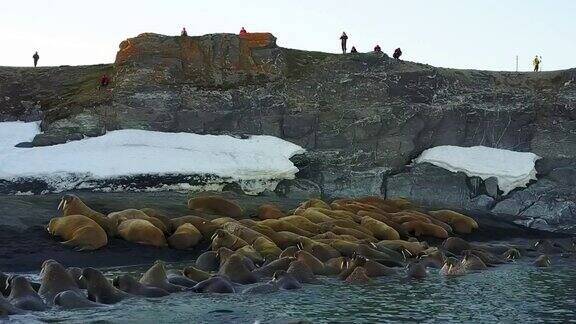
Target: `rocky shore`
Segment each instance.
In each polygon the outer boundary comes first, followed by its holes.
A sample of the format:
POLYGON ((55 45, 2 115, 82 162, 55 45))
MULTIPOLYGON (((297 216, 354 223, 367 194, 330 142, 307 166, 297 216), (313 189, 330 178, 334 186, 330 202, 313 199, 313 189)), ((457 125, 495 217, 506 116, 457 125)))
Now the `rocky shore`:
POLYGON ((307 154, 292 158, 300 170, 297 180, 280 186, 317 188, 325 197, 375 195, 390 197, 405 197, 422 204, 493 216, 500 220, 545 230, 574 232, 576 221, 576 123, 576 69, 537 73, 521 73, 444 69, 373 54, 337 55, 277 47, 275 37, 265 32, 240 37, 232 34, 218 34, 190 37, 176 37, 145 33, 122 42, 114 64, 73 67, 22 68, 0 67, 0 120, 42 120, 42 132, 28 145, 43 146, 100 135, 110 130, 132 128, 173 132, 234 135, 261 134, 277 136, 307 148, 307 154), (492 179, 482 180, 426 164, 411 164, 425 149, 441 145, 484 146, 534 153, 541 157, 536 164, 537 180, 504 196, 492 179), (105 73, 112 76, 112 85, 98 90, 98 78, 105 73))

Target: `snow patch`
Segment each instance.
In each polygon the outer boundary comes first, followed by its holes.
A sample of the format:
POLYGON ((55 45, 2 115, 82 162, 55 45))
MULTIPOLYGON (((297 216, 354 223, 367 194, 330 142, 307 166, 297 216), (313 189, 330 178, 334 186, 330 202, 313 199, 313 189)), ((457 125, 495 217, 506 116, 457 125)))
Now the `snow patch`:
POLYGON ((535 154, 527 152, 518 152, 502 149, 491 148, 482 146, 467 147, 449 146, 439 146, 424 151, 419 157, 414 160, 415 163, 422 163, 427 162, 453 172, 463 172, 469 176, 477 176, 484 180, 490 177, 497 178, 499 188, 503 191, 505 195, 514 189, 520 187, 525 187, 529 181, 536 179, 536 174, 535 163, 540 157, 535 154))
POLYGON ((132 129, 113 131, 99 137, 95 137, 53 146, 26 148, 15 148, 15 144, 25 141, 30 141, 40 132, 38 123, 9 123, 0 123, 0 179, 16 183, 34 180, 45 182, 51 191, 61 191, 74 189, 93 189, 106 182, 117 183, 117 187, 111 186, 108 190, 122 190, 132 185, 132 178, 154 181, 166 176, 171 177, 171 183, 141 188, 141 190, 158 190, 176 188, 188 189, 221 188, 227 183, 238 183, 246 193, 257 194, 265 190, 273 190, 282 179, 293 179, 298 170, 290 160, 292 156, 306 152, 302 147, 272 136, 252 136, 246 139, 241 139, 224 135, 202 135, 187 133, 167 133, 132 129), (179 182, 180 178, 190 179, 193 175, 197 181, 179 182))

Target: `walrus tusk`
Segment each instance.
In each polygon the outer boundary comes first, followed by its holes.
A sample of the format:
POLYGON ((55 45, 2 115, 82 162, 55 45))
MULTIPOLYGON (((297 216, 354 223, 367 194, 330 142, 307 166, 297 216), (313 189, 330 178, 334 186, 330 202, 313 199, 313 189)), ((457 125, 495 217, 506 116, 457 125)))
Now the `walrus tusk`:
POLYGON ((298 242, 297 245, 296 245, 299 250, 303 250, 303 244, 300 242, 298 242))
POLYGON ((57 210, 61 210, 62 208, 62 211, 64 207, 65 209, 65 200, 66 199, 62 198, 58 206, 57 210))

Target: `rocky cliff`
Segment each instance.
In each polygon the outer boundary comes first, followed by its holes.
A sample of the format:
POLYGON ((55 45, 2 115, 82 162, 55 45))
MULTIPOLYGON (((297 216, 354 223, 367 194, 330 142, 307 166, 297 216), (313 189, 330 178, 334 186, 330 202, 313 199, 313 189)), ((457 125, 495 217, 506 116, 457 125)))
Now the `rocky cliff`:
POLYGON ((0 120, 42 118, 43 133, 34 139, 33 145, 48 145, 100 134, 112 129, 133 128, 178 132, 243 135, 248 134, 274 135, 304 146, 309 153, 294 160, 300 168, 300 177, 318 184, 324 194, 328 196, 373 194, 410 197, 424 204, 492 214, 535 227, 570 230, 576 219, 576 70, 536 73, 520 73, 446 69, 391 59, 387 56, 372 54, 338 55, 279 48, 272 34, 258 33, 244 36, 218 34, 195 37, 173 37, 154 34, 143 34, 122 42, 114 64, 82 67, 26 68, 0 68, 0 120), (438 145, 483 146, 534 152, 542 158, 537 165, 539 179, 522 190, 517 190, 503 197, 492 181, 471 178, 426 164, 410 166, 412 160, 424 150, 438 145), (103 72, 112 75, 112 83, 107 89, 97 89, 98 79, 103 72))

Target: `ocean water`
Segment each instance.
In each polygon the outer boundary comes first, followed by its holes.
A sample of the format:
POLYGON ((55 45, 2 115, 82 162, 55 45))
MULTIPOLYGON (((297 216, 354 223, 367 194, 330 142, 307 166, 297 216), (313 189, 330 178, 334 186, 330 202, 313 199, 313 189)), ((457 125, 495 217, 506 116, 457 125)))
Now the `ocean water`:
MULTIPOLYGON (((423 280, 406 280, 403 268, 397 275, 378 279, 368 285, 350 285, 333 278, 323 277, 323 285, 304 285, 303 289, 258 295, 246 294, 198 294, 189 292, 174 294, 160 299, 132 298, 105 308, 68 311, 55 308, 45 312, 10 317, 10 322, 91 323, 287 323, 301 321, 316 323, 372 323, 395 322, 452 323, 512 323, 557 323, 576 322, 576 262, 572 259, 553 259, 552 267, 544 269, 534 267, 528 260, 503 265, 480 272, 470 273, 461 277, 444 277, 435 269, 430 269, 427 278, 423 280)), ((143 267, 104 269, 105 273, 111 277, 120 273, 140 274, 143 267)), ((170 265, 177 268, 182 265, 170 265)))

